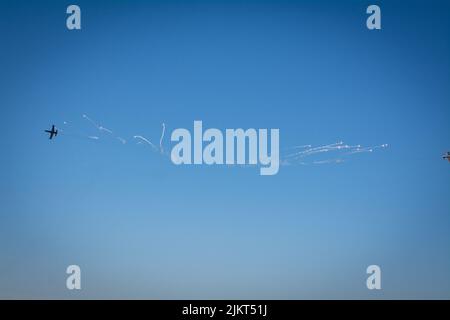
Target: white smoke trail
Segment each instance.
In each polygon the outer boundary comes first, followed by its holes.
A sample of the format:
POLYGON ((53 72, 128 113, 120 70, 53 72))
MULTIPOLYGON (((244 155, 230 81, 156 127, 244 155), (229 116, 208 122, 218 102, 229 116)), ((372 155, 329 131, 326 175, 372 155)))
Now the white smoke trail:
POLYGON ((146 138, 140 135, 137 135, 133 136, 133 138, 141 140, 141 141, 146 143, 150 145, 151 147, 157 151, 158 151, 158 148, 150 141, 146 138))
POLYGON ((116 137, 122 144, 126 144, 127 141, 121 137, 116 137))
POLYGON ((96 127, 98 130, 107 132, 111 134, 113 134, 113 132, 109 129, 103 126, 99 125, 93 120, 88 116, 85 114, 83 114, 82 117, 89 121, 92 125, 96 127))
POLYGON ((298 158, 308 156, 313 154, 318 153, 326 152, 342 148, 343 142, 341 141, 339 142, 322 146, 315 147, 313 148, 309 147, 305 150, 300 151, 292 153, 286 156, 286 157, 291 158, 289 157, 298 158))
POLYGON ((339 142, 337 143, 315 147, 288 155, 287 157, 298 158, 310 156, 315 154, 327 152, 344 150, 344 149, 348 150, 352 150, 361 148, 361 145, 351 145, 343 144, 343 142, 339 142))
POLYGON ((364 153, 368 152, 372 152, 376 149, 383 148, 387 148, 388 146, 388 144, 381 144, 383 145, 378 145, 369 147, 365 147, 363 148, 359 147, 347 153, 348 154, 364 153))
MULTIPOLYGON (((85 114, 83 114, 82 117, 89 121, 92 125, 96 127, 99 131, 106 132, 109 134, 114 135, 113 131, 101 125, 99 125, 93 120, 88 116, 85 114)), ((122 144, 126 144, 126 140, 119 136, 114 137, 122 143, 122 144)))
POLYGON ((98 129, 99 129, 99 125, 97 125, 97 123, 90 118, 85 114, 84 114, 81 116, 90 122, 90 123, 98 129))
POLYGON ((301 149, 310 148, 313 146, 311 145, 300 145, 298 146, 294 146, 289 148, 288 150, 297 149, 301 149))
POLYGON ((388 144, 376 145, 377 146, 364 147, 359 144, 357 145, 351 145, 345 144, 341 141, 336 143, 315 147, 308 147, 308 145, 298 146, 300 151, 295 152, 283 157, 282 164, 287 165, 300 164, 304 165, 309 164, 318 164, 337 163, 341 163, 345 161, 343 157, 358 153, 372 152, 376 149, 388 147, 388 144), (327 153, 330 152, 337 153, 337 157, 335 158, 323 160, 303 161, 305 159, 321 154, 327 153))
POLYGON ((163 121, 162 126, 162 133, 160 139, 160 152, 163 153, 164 153, 164 152, 162 144, 165 132, 165 124, 163 121))
POLYGON ((330 159, 317 161, 313 161, 313 164, 323 164, 336 163, 340 163, 344 162, 344 160, 339 158, 337 159, 330 159))
POLYGON ((290 160, 286 159, 280 159, 280 165, 282 166, 286 166, 303 165, 307 165, 309 164, 303 161, 296 161, 294 162, 290 160))
POLYGON ((113 132, 107 128, 103 127, 104 126, 99 126, 98 128, 100 131, 104 131, 109 133, 112 134, 113 134, 113 132))
POLYGON ((95 136, 88 136, 89 139, 95 140, 99 140, 99 137, 95 136))

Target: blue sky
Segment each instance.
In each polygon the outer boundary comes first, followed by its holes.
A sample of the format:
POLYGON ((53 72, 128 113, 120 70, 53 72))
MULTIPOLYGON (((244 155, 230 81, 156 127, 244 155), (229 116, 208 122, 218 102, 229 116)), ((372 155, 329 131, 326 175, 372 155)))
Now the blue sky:
POLYGON ((450 298, 450 201, 450 164, 440 157, 449 148, 450 10, 448 2, 402 1, 377 2, 382 9, 382 30, 370 31, 365 27, 367 1, 179 1, 129 1, 76 1, 82 12, 82 31, 68 31, 65 26, 67 2, 61 1, 0 1, 0 104, 2 133, 0 167, 0 298, 124 298, 179 299, 252 298, 289 299, 312 298, 450 298), (158 142, 162 121, 167 124, 167 134, 178 127, 192 130, 193 120, 202 120, 205 128, 280 128, 280 150, 302 144, 323 145, 340 141, 368 146, 388 143, 390 148, 352 156, 340 164, 282 167, 276 176, 260 176, 257 168, 217 166, 176 166, 144 145, 136 145, 131 136, 139 134, 158 142), (65 267, 77 263, 82 269, 82 291, 75 292, 65 289, 65 267), (365 268, 372 264, 381 265, 383 291, 367 291, 365 268), (81 114, 85 114, 129 141, 124 145, 88 124, 81 114), (53 123, 62 129, 67 121, 67 131, 50 142, 43 131, 53 123), (99 135, 100 140, 88 140, 85 135, 99 135))

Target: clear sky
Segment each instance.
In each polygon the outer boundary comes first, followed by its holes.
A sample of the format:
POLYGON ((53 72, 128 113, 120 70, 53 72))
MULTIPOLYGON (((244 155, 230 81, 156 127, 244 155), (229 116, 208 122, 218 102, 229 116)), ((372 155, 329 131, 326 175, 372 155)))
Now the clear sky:
POLYGON ((382 30, 369 31, 366 27, 368 1, 128 1, 76 1, 82 12, 82 31, 69 31, 66 27, 66 1, 0 1, 0 107, 1 116, 0 199, 0 298, 78 298, 223 299, 378 298, 450 298, 450 164, 442 159, 443 152, 450 151, 450 5, 444 1, 377 1, 382 11, 382 30), (324 145, 341 141, 353 145, 373 146, 388 143, 390 147, 348 156, 343 163, 282 166, 276 176, 260 176, 258 168, 219 166, 175 166, 167 159, 132 137, 140 134, 158 144, 163 121, 166 125, 165 149, 174 145, 166 138, 175 128, 192 128, 194 120, 202 120, 205 128, 279 128, 281 152, 295 145, 324 145), (82 268, 82 291, 68 291, 65 286, 66 267, 74 263, 82 268), (366 268, 373 263, 382 268, 382 291, 366 290, 366 268), (55 123, 61 133, 51 142, 43 131, 55 123), (113 131, 114 135, 96 129, 82 114, 113 131), (123 145, 115 136, 127 139, 123 145))

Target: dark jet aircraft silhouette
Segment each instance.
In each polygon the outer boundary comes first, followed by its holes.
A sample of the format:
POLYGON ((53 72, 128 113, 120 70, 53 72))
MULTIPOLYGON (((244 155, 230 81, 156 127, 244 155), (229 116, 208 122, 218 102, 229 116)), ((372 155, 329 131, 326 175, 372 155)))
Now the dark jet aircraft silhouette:
POLYGON ((444 154, 443 159, 447 159, 450 163, 450 152, 447 152, 447 155, 445 155, 444 154))
POLYGON ((50 130, 46 130, 44 131, 50 134, 49 139, 51 139, 55 136, 57 136, 58 132, 57 128, 55 131, 55 127, 56 126, 52 125, 52 129, 50 130))

